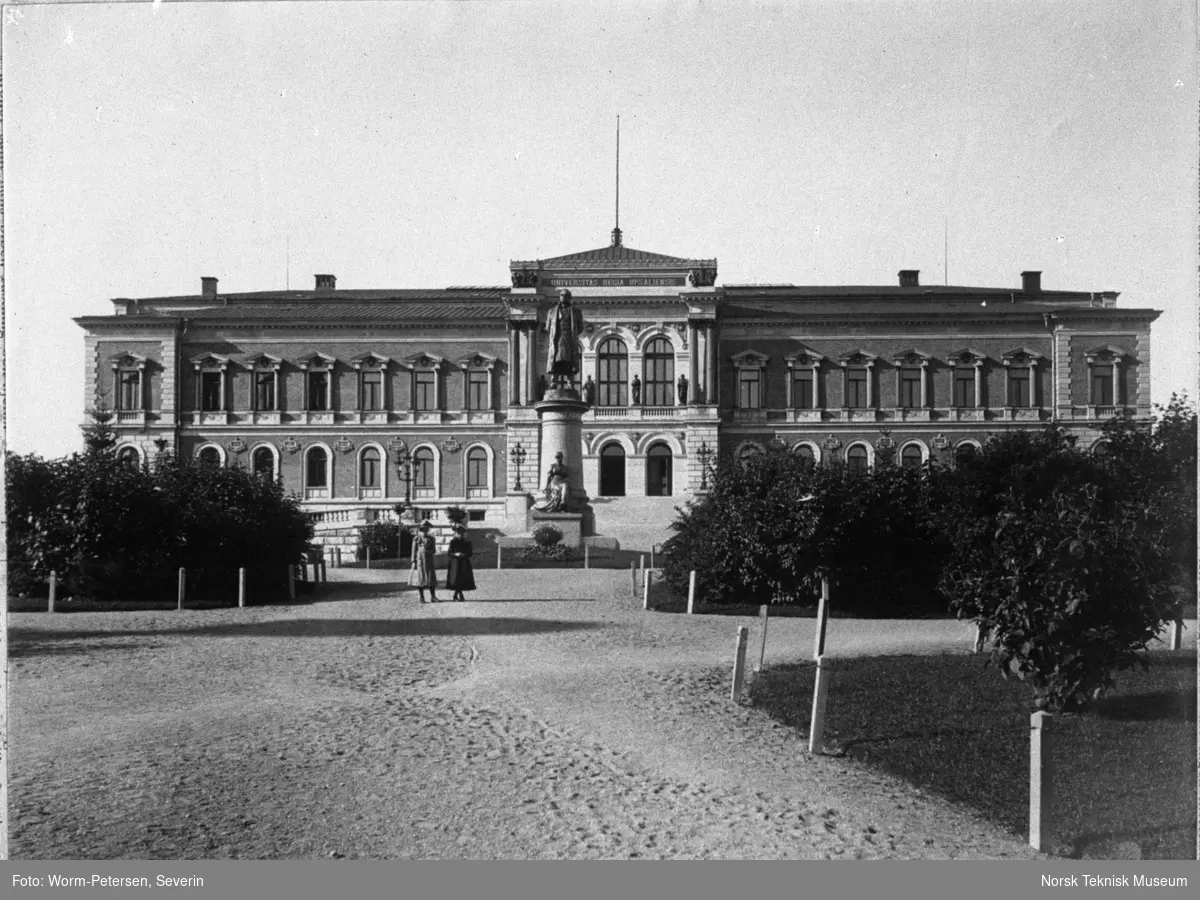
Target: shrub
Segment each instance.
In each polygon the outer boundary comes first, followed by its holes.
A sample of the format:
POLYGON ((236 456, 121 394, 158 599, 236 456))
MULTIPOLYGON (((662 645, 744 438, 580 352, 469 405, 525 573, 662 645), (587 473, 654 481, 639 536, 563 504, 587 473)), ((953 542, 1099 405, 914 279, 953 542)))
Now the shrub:
POLYGON ((961 617, 974 619, 993 639, 992 658, 1003 675, 1030 682, 1036 708, 1058 711, 1082 708, 1114 684, 1113 673, 1147 662, 1144 650, 1170 612, 1170 583, 1162 574, 1169 553, 1170 513, 1154 496, 1139 496, 1101 460, 1076 450, 1073 439, 1054 426, 1041 433, 1014 433, 991 443, 985 455, 956 473, 954 499, 943 520, 955 539, 953 552, 941 575, 942 588, 953 597, 952 607, 961 617))
POLYGON ((399 554, 400 548, 400 525, 394 522, 379 521, 368 524, 359 530, 356 552, 356 559, 364 561, 369 547, 372 559, 396 558, 399 554))
POLYGON ((179 567, 188 569, 189 596, 218 592, 235 596, 238 568, 247 568, 248 587, 256 597, 282 589, 286 567, 298 561, 309 546, 313 531, 294 497, 286 496, 278 483, 256 477, 240 468, 218 468, 162 457, 153 471, 124 467, 109 452, 97 451, 49 462, 35 456, 6 457, 8 534, 11 561, 26 585, 47 581, 50 570, 58 571, 66 592, 96 600, 158 599, 172 591, 179 567))
POLYGON ((525 562, 533 562, 551 560, 563 562, 575 558, 575 554, 570 547, 559 543, 548 545, 533 545, 522 548, 518 554, 518 559, 525 562))
POLYGON ((467 524, 469 517, 468 511, 458 506, 448 506, 445 510, 446 518, 454 525, 467 524))
POLYGON ((562 541, 563 535, 562 531, 557 527, 547 523, 543 523, 533 529, 532 536, 535 543, 538 547, 548 548, 558 544, 562 541))

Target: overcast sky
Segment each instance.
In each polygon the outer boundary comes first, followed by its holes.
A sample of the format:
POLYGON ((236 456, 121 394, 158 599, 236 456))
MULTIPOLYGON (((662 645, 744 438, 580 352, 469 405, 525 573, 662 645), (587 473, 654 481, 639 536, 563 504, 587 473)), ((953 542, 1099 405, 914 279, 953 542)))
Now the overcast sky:
POLYGON ((607 245, 614 218, 614 127, 621 116, 621 224, 627 246, 672 255, 719 258, 720 283, 895 284, 899 268, 918 268, 925 282, 1019 287, 1021 270, 1042 269, 1045 289, 1121 292, 1120 305, 1164 310, 1153 331, 1154 400, 1196 384, 1197 114, 1194 7, 1191 2, 785 4, 299 3, 27 5, 5 10, 3 60, 8 416, 9 448, 57 457, 81 447, 83 334, 71 317, 111 312, 109 298, 199 293, 201 275, 217 276, 223 292, 312 287, 314 272, 334 273, 340 288, 505 285, 509 260, 553 256, 607 245))

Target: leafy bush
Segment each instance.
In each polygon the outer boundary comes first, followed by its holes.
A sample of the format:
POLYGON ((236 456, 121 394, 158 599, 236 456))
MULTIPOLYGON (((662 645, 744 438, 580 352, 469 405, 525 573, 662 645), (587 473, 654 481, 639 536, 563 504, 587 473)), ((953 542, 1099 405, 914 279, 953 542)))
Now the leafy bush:
POLYGON ((309 546, 313 531, 294 497, 286 496, 278 482, 261 479, 240 468, 219 468, 163 456, 153 469, 124 467, 109 450, 99 450, 50 462, 35 456, 9 455, 6 459, 8 538, 15 590, 29 590, 47 581, 51 570, 58 571, 64 592, 96 600, 160 599, 173 593, 179 567, 187 568, 189 597, 214 593, 236 596, 237 569, 245 567, 251 596, 265 597, 284 588, 286 567, 298 561, 309 546))
POLYGON ((1114 684, 1113 673, 1147 662, 1144 649, 1173 610, 1170 580, 1162 576, 1170 553, 1170 510, 1153 495, 1143 496, 1115 473, 1121 468, 1075 449, 1074 439, 1052 426, 1041 433, 1015 432, 991 443, 986 453, 955 474, 954 500, 945 517, 946 528, 955 536, 954 550, 941 575, 942 589, 954 598, 951 608, 962 617, 974 619, 993 639, 992 657, 1004 676, 1023 679, 1031 684, 1037 709, 1073 710, 1087 705, 1114 684))
POLYGON ((934 507, 942 494, 932 486, 937 471, 929 467, 915 470, 880 464, 875 470, 857 474, 836 463, 817 467, 789 453, 773 449, 742 462, 727 462, 717 468, 709 495, 680 513, 673 527, 675 533, 664 545, 664 577, 676 593, 686 593, 690 570, 696 569, 698 599, 708 603, 811 603, 818 594, 822 577, 828 576, 837 583, 836 602, 840 609, 872 614, 946 611, 946 600, 937 591, 936 574, 945 550, 934 507))
POLYGON ((545 548, 553 547, 561 542, 563 535, 562 531, 557 527, 547 523, 539 524, 533 531, 532 536, 534 541, 537 546, 545 548))
POLYGON ((453 525, 466 524, 469 518, 468 511, 458 506, 448 506, 445 510, 446 517, 453 525))
POLYGON ((400 548, 400 524, 395 522, 378 521, 365 526, 358 532, 358 542, 356 550, 356 559, 364 561, 369 547, 372 559, 395 558, 399 556, 400 548))
POLYGON ((569 546, 558 543, 547 545, 540 545, 536 544, 522 548, 518 553, 518 560, 525 562, 533 562, 550 560, 562 562, 575 558, 575 554, 569 546))

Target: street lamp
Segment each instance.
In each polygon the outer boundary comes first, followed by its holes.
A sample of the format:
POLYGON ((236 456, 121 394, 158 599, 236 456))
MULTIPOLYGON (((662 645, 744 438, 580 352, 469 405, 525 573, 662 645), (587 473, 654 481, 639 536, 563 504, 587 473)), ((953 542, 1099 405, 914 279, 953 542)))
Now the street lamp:
POLYGON ((713 455, 713 451, 707 447, 706 441, 702 441, 701 446, 697 452, 697 457, 699 458, 702 468, 702 478, 700 490, 704 491, 707 490, 707 482, 708 460, 713 455))
POLYGON ((412 459, 410 451, 405 447, 396 452, 396 468, 398 479, 405 484, 405 497, 400 510, 402 515, 410 509, 411 503, 412 459))
POLYGON ((516 474, 514 488, 515 492, 523 490, 520 479, 520 468, 527 454, 520 442, 518 441, 513 448, 511 453, 516 463, 516 474))

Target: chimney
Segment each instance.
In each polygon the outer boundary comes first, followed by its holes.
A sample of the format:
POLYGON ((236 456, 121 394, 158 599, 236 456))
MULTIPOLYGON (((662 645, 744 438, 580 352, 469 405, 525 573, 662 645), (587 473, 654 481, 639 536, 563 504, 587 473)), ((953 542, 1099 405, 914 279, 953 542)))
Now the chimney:
POLYGON ((1023 285, 1023 292, 1027 295, 1037 295, 1041 293, 1040 277, 1041 271, 1025 271, 1021 273, 1023 285))
POLYGON ((202 298, 208 300, 215 300, 217 297, 217 287, 218 279, 215 277, 202 277, 202 298))
POLYGON ((330 293, 334 291, 336 284, 336 277, 331 274, 317 274, 315 277, 315 288, 318 293, 330 293))
POLYGON ((902 287, 919 287, 919 270, 900 270, 899 275, 899 285, 902 287))

